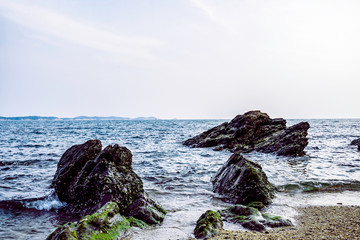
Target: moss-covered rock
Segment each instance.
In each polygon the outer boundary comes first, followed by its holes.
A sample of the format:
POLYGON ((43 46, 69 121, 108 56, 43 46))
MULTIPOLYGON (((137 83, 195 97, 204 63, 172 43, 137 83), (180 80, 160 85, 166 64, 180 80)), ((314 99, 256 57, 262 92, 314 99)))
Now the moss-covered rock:
POLYGON ((106 239, 110 240, 117 239, 121 238, 132 226, 143 228, 147 227, 148 225, 142 221, 138 219, 132 217, 128 218, 120 214, 120 209, 117 203, 110 201, 95 213, 91 215, 85 215, 81 220, 76 223, 68 223, 56 229, 46 240, 75 240, 79 239, 87 240, 89 239, 94 240, 98 239, 101 240, 106 239))
POLYGON ((239 151, 244 152, 256 151, 267 152, 273 152, 278 155, 297 156, 304 155, 304 148, 308 145, 307 132, 310 126, 307 122, 302 122, 286 129, 286 120, 280 118, 276 119, 272 119, 265 113, 258 111, 251 111, 237 116, 229 122, 224 123, 208 130, 183 142, 183 145, 195 147, 214 147, 214 150, 228 149, 233 152, 239 151))
POLYGON ((263 214, 255 208, 242 205, 236 205, 220 211, 221 216, 223 217, 225 221, 234 222, 232 223, 237 223, 250 230, 257 231, 262 231, 269 227, 273 228, 275 227, 292 226, 291 221, 278 216, 272 216, 267 214, 263 214))
POLYGON ((52 234, 50 239, 57 239, 69 237, 81 239, 113 239, 112 237, 124 231, 132 226, 145 227, 149 224, 158 224, 162 222, 165 216, 166 212, 160 205, 148 197, 144 191, 142 179, 132 170, 132 154, 130 150, 125 147, 121 147, 117 144, 108 146, 101 152, 101 142, 98 140, 90 140, 83 144, 73 146, 64 153, 59 162, 57 171, 52 184, 61 201, 66 201, 65 212, 75 216, 77 219, 82 218, 76 226, 73 224, 63 226, 59 228, 52 234))
POLYGON ((261 202, 265 205, 271 203, 275 195, 276 189, 268 180, 260 165, 245 159, 240 153, 234 153, 224 165, 211 180, 213 184, 213 191, 225 195, 228 199, 230 201, 235 203, 247 205, 253 202, 261 202))
POLYGON ((153 200, 148 197, 147 194, 145 194, 140 197, 139 197, 127 208, 125 212, 127 216, 132 216, 143 221, 144 222, 148 224, 160 224, 164 219, 166 214, 166 210, 164 209, 157 203, 153 200))
POLYGON ((252 207, 258 209, 258 210, 262 210, 265 206, 262 202, 256 201, 250 203, 246 206, 248 207, 252 207))
POLYGON ((67 223, 62 226, 59 227, 52 233, 45 239, 47 240, 77 240, 78 238, 76 231, 76 227, 74 223, 67 223))
POLYGON ((223 222, 221 216, 219 212, 215 211, 208 210, 208 211, 201 215, 196 224, 196 226, 194 232, 195 237, 199 239, 207 239, 219 234, 220 230, 223 226, 223 222))

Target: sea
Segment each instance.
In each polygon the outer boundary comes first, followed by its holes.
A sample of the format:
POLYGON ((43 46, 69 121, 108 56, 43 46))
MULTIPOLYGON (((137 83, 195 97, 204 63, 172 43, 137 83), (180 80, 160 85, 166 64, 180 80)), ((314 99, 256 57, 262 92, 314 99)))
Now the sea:
MULTIPOLYGON (((0 239, 44 239, 60 225, 72 219, 58 211, 66 204, 59 201, 50 185, 57 167, 58 162, 64 152, 73 145, 83 143, 90 139, 100 139, 104 147, 113 143, 127 147, 133 153, 133 169, 141 178, 144 184, 145 191, 168 211, 163 223, 159 226, 142 229, 134 229, 126 234, 126 239, 191 239, 198 217, 207 210, 217 210, 231 206, 221 196, 212 192, 211 178, 232 154, 227 151, 214 151, 210 148, 192 148, 182 145, 183 141, 228 120, 104 120, 43 120, 29 121, 0 121, 0 239)), ((360 153, 355 146, 350 145, 351 141, 360 137, 360 119, 289 119, 286 124, 290 126, 301 121, 308 121, 311 127, 308 132, 309 143, 305 150, 307 155, 300 157, 286 157, 256 152, 244 154, 246 158, 261 165, 268 178, 279 190, 273 203, 264 210, 268 213, 290 218, 296 225, 297 207, 320 205, 360 205, 360 153)), ((242 227, 225 223, 224 229, 243 231, 242 227)))

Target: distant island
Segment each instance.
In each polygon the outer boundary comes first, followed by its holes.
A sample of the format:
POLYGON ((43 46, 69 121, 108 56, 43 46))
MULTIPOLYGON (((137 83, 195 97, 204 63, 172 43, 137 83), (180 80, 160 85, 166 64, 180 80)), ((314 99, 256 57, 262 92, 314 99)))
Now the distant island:
POLYGON ((10 120, 20 121, 21 120, 48 120, 52 121, 57 120, 103 120, 159 120, 158 118, 152 117, 139 117, 135 118, 119 117, 111 116, 107 117, 93 116, 80 116, 72 118, 66 118, 52 117, 32 116, 9 117, 1 117, 0 115, 0 121, 3 120, 3 121, 10 120))

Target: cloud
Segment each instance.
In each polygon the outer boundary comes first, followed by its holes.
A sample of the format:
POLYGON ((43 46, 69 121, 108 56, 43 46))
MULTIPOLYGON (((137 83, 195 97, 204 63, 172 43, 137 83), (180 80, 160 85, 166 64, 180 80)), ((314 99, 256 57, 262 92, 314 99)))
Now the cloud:
POLYGON ((93 23, 88 23, 60 13, 50 9, 26 3, 17 3, 13 1, 4 0, 0 0, 0 13, 8 19, 35 32, 35 37, 39 40, 43 39, 48 43, 53 41, 53 45, 60 41, 60 42, 88 48, 97 52, 108 54, 117 62, 128 63, 132 64, 138 61, 153 61, 157 57, 150 52, 162 46, 165 43, 157 39, 144 37, 136 37, 105 30, 93 23))

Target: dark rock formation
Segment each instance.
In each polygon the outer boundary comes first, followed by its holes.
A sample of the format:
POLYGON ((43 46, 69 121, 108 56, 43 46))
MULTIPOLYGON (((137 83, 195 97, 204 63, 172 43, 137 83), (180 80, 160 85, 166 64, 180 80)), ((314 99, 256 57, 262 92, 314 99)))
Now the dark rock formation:
POLYGON ((56 192, 60 200, 67 202, 67 211, 82 216, 93 213, 103 206, 106 202, 113 201, 118 203, 121 211, 123 211, 140 195, 144 193, 142 182, 140 178, 132 169, 132 154, 127 148, 116 145, 112 146, 107 146, 101 153, 101 142, 97 140, 90 140, 83 144, 74 146, 67 150, 61 158, 58 167, 53 183, 56 192))
POLYGON ((57 228, 52 234, 48 236, 47 240, 76 240, 81 239, 85 240, 90 239, 119 239, 124 236, 126 232, 131 226, 136 226, 142 228, 147 225, 139 220, 134 221, 134 219, 125 217, 120 214, 120 210, 118 204, 110 201, 95 213, 91 215, 87 215, 80 220, 76 223, 71 222, 57 228))
POLYGON ((231 207, 220 211, 221 216, 223 217, 224 221, 227 221, 240 224, 245 228, 255 231, 262 231, 266 229, 267 226, 272 228, 277 227, 292 226, 291 220, 284 219, 278 216, 273 216, 266 214, 261 213, 260 211, 255 208, 242 205, 235 205, 231 207))
POLYGON ((82 169, 87 161, 94 160, 99 153, 100 153, 102 149, 102 143, 98 140, 90 140, 86 142, 87 143, 72 146, 63 154, 57 166, 57 170, 54 177, 52 184, 60 200, 66 202, 72 198, 72 194, 69 190, 73 189, 73 185, 79 174, 82 169))
POLYGON ((113 146, 109 145, 105 149, 101 151, 101 142, 98 140, 90 140, 85 143, 80 145, 76 145, 67 150, 60 159, 56 173, 52 184, 60 200, 67 203, 66 212, 77 215, 81 217, 87 214, 92 214, 110 201, 116 202, 119 208, 120 213, 130 216, 135 216, 145 220, 149 224, 159 223, 164 219, 165 213, 163 209, 156 203, 145 195, 142 181, 138 175, 132 170, 132 153, 126 147, 121 147, 116 144, 113 146))
POLYGON ((213 184, 213 191, 225 195, 231 202, 248 205, 252 202, 261 202, 265 205, 271 203, 271 202, 275 195, 276 189, 268 180, 265 174, 262 170, 261 166, 244 158, 240 153, 234 153, 224 165, 211 180, 213 184))
POLYGON ((250 111, 243 115, 239 115, 230 121, 217 126, 183 142, 183 145, 195 147, 215 147, 214 150, 228 149, 233 152, 237 151, 244 152, 249 152, 254 150, 268 153, 269 152, 273 152, 278 155, 293 156, 299 156, 304 155, 304 148, 308 145, 307 132, 310 126, 307 122, 302 122, 286 129, 286 120, 281 118, 277 119, 272 119, 265 113, 258 111, 250 111))
POLYGON ((223 226, 223 222, 221 216, 219 212, 215 211, 208 210, 203 214, 201 215, 196 224, 196 226, 194 232, 195 237, 199 239, 207 239, 213 237, 219 233, 223 226))
POLYGON ((350 144, 353 145, 359 146, 358 147, 359 152, 360 150, 360 138, 358 139, 353 140, 350 144))
POLYGON ((72 223, 68 223, 60 227, 47 238, 50 239, 118 239, 120 234, 133 225, 141 227, 147 226, 147 224, 158 224, 162 222, 165 216, 166 212, 161 206, 147 196, 143 189, 143 184, 141 178, 132 170, 132 153, 126 147, 121 147, 116 144, 113 146, 109 145, 105 149, 101 151, 101 142, 98 140, 90 140, 83 144, 73 146, 64 153, 59 162, 57 171, 53 180, 52 184, 60 200, 66 202, 65 213, 74 214, 78 217, 84 217, 76 224, 72 223))

